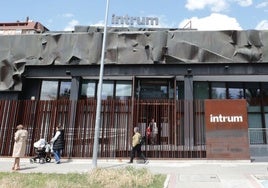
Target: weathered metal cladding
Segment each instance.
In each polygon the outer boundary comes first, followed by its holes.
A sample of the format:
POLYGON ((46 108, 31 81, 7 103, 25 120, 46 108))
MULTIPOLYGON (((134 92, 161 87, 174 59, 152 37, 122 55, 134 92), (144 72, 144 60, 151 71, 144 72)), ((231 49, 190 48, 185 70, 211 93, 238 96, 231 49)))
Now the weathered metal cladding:
MULTIPOLYGON (((110 29, 107 35, 107 39, 105 64, 150 64, 161 63, 165 64, 176 63, 266 63, 268 60, 267 31, 248 30, 242 31, 208 31, 159 29, 143 31, 144 30, 135 30, 131 31, 122 29, 110 29)), ((0 86, 0 91, 8 90, 15 91, 20 91, 22 87, 22 81, 21 76, 26 65, 42 66, 43 65, 65 65, 100 64, 100 58, 103 35, 101 30, 96 29, 95 31, 86 32, 60 33, 49 33, 26 35, 0 35, 0 71, 1 75, 0 86)))

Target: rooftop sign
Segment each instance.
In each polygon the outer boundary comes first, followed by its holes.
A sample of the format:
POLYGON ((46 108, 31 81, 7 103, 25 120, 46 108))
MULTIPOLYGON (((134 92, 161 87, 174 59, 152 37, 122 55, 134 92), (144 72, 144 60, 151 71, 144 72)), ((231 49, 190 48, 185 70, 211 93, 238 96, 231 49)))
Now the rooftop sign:
POLYGON ((158 25, 159 23, 159 19, 156 17, 138 17, 128 16, 127 14, 124 16, 116 16, 114 13, 112 16, 112 24, 129 25, 152 25, 150 26, 158 25))

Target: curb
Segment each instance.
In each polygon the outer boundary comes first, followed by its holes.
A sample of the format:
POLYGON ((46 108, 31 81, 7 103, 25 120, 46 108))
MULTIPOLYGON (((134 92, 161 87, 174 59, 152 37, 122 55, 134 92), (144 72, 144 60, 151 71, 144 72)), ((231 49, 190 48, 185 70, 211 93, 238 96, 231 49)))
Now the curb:
POLYGON ((170 179, 170 174, 168 174, 164 183, 164 184, 163 188, 168 188, 169 183, 170 179))

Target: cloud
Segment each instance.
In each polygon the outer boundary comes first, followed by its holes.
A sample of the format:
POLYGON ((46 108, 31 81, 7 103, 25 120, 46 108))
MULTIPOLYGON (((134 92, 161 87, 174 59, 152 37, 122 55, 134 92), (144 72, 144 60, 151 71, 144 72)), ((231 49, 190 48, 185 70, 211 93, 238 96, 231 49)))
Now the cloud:
POLYGON ((230 17, 226 15, 216 13, 212 13, 210 16, 201 18, 195 17, 191 17, 193 18, 183 20, 179 25, 179 28, 183 28, 187 23, 191 22, 192 29, 203 30, 242 30, 241 26, 240 25, 235 18, 230 17))
POLYGON ((252 0, 235 0, 235 2, 237 2, 240 6, 245 7, 252 5, 252 0))
POLYGON ((79 21, 73 19, 73 21, 72 19, 64 29, 64 31, 73 31, 74 30, 74 26, 78 25, 79 23, 79 21))
POLYGON ((207 7, 211 9, 211 11, 215 12, 219 12, 224 10, 228 8, 228 4, 227 4, 226 0, 187 0, 185 7, 190 10, 199 10, 203 9, 207 7))
POLYGON ((263 2, 256 5, 256 8, 264 8, 268 6, 268 2, 266 1, 267 2, 263 2))
MULTIPOLYGON (((104 21, 102 20, 100 21, 98 21, 98 22, 94 24, 90 24, 91 26, 102 27, 105 25, 104 21)), ((109 25, 109 23, 106 24, 109 25)))
POLYGON ((262 20, 256 27, 255 29, 260 30, 267 30, 268 28, 268 20, 262 20))
POLYGON ((236 3, 241 6, 244 7, 252 5, 252 0, 187 0, 187 2, 185 6, 188 10, 199 10, 203 9, 208 8, 213 12, 221 12, 227 10, 232 3, 236 3))
POLYGON ((63 17, 68 18, 74 17, 75 16, 71 13, 66 13, 62 15, 63 17))

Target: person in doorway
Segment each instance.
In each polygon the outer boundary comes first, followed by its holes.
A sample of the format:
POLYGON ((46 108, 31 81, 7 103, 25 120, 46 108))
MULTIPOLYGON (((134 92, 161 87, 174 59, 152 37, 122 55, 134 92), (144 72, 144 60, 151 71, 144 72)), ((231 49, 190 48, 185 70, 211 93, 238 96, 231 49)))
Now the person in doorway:
POLYGON ((20 158, 25 156, 26 146, 26 144, 28 136, 28 131, 24 129, 23 125, 21 124, 17 126, 17 131, 15 132, 14 141, 15 139, 13 150, 12 157, 15 158, 14 163, 12 169, 13 170, 20 170, 20 158))
POLYGON ((151 143, 151 129, 150 124, 149 124, 146 129, 146 139, 148 144, 150 145, 151 143))
POLYGON ((134 134, 132 138, 132 146, 131 157, 129 163, 133 163, 133 159, 134 159, 136 152, 138 157, 143 159, 145 164, 148 162, 141 150, 141 140, 142 138, 140 132, 139 134, 139 129, 138 127, 134 127, 134 134))
POLYGON ((158 136, 158 128, 156 123, 154 119, 155 118, 152 118, 149 124, 149 126, 150 126, 152 131, 151 142, 153 144, 157 144, 158 138, 157 140, 158 136))
POLYGON ((64 148, 65 143, 64 138, 64 131, 62 127, 60 126, 62 125, 58 125, 56 128, 56 132, 54 136, 51 140, 50 142, 52 143, 52 147, 54 155, 55 162, 56 164, 60 164, 61 154, 61 153, 64 148))

